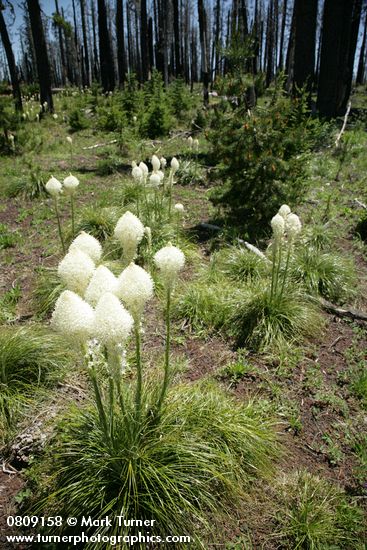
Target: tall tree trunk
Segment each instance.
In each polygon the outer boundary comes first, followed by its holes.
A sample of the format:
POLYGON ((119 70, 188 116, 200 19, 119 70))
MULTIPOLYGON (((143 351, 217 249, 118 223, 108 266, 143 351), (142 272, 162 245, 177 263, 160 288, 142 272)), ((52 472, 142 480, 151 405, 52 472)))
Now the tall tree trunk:
POLYGON ((266 64, 266 82, 267 88, 272 81, 274 74, 274 0, 270 0, 270 3, 268 9, 268 14, 266 44, 265 56, 266 64))
POLYGON ((284 41, 286 24, 287 14, 287 0, 283 0, 282 20, 281 25, 280 41, 279 48, 279 61, 278 68, 281 72, 284 68, 284 41))
POLYGON ((97 43, 96 22, 96 18, 95 5, 94 0, 91 0, 91 8, 92 26, 93 48, 93 55, 94 59, 93 68, 93 77, 95 81, 99 81, 100 77, 100 70, 98 50, 97 43))
POLYGON ((298 90, 305 86, 310 96, 314 79, 315 59, 316 33, 318 6, 318 0, 295 0, 294 10, 295 12, 295 37, 294 60, 293 91, 296 95, 298 90))
POLYGON ((30 21, 32 36, 35 49, 36 61, 40 91, 40 103, 42 104, 47 103, 50 113, 54 110, 51 85, 51 71, 43 26, 40 7, 38 0, 27 0, 27 4, 30 21))
POLYGON ((364 84, 365 66, 366 47, 367 31, 367 11, 365 15, 363 36, 358 65, 358 70, 357 72, 356 83, 360 85, 364 84))
POLYGON ((4 48, 7 60, 10 76, 12 87, 12 91, 14 99, 15 105, 16 110, 22 111, 22 103, 20 86, 17 71, 14 55, 12 47, 3 15, 4 7, 0 0, 0 34, 1 38, 4 48))
POLYGON ((79 0, 80 6, 81 15, 82 29, 83 39, 84 53, 83 51, 84 57, 84 71, 85 79, 83 83, 84 86, 90 86, 90 69, 89 54, 88 47, 87 32, 85 14, 85 0, 79 0))
POLYGON ((180 51, 180 33, 179 10, 179 0, 173 0, 173 17, 174 39, 174 43, 175 65, 174 73, 176 77, 183 75, 182 74, 181 58, 180 51))
POLYGON ((123 87, 126 79, 126 60, 125 49, 124 26, 124 7, 123 0, 116 0, 116 26, 117 48, 118 75, 119 85, 121 87, 123 87))
POLYGON ((325 0, 325 5, 323 23, 323 31, 321 52, 317 107, 321 116, 331 118, 340 115, 344 115, 349 97, 351 88, 354 61, 360 17, 361 5, 361 0, 325 0))
POLYGON ((144 82, 148 80, 150 71, 149 66, 149 40, 148 27, 147 8, 147 4, 146 0, 141 0, 140 24, 140 40, 141 56, 142 78, 144 82))
POLYGON ((209 103, 209 75, 208 58, 207 35, 207 23, 206 12, 204 6, 203 0, 198 0, 199 34, 200 32, 201 59, 201 76, 203 84, 203 101, 206 107, 209 103))
POLYGON ((101 75, 101 77, 103 90, 104 92, 113 90, 115 86, 115 78, 114 63, 112 51, 110 35, 109 35, 105 0, 98 0, 98 19, 99 41, 101 75))
MULTIPOLYGON (((62 29, 60 25, 57 25, 57 31, 60 51, 61 61, 62 84, 63 85, 67 84, 66 83, 66 78, 67 74, 66 63, 64 45, 63 34, 62 29)), ((55 0, 55 5, 56 13, 59 17, 60 15, 58 3, 58 0, 55 0)))

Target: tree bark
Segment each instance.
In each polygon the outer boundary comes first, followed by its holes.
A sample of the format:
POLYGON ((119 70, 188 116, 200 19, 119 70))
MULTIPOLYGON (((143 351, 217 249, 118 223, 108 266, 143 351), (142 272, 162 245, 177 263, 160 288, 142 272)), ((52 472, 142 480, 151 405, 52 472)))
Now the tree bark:
POLYGON ((126 79, 126 57, 125 50, 124 27, 124 7, 123 0, 116 0, 116 26, 117 48, 118 75, 119 85, 121 87, 123 87, 126 79))
POLYGON ((283 0, 282 20, 281 25, 280 41, 279 48, 279 59, 278 68, 281 72, 284 68, 284 41, 286 24, 287 16, 287 0, 283 0))
POLYGON ((40 7, 38 0, 27 0, 27 4, 30 21, 32 36, 35 49, 36 61, 40 91, 40 103, 42 104, 47 103, 50 113, 54 110, 51 85, 51 71, 43 26, 40 7))
POLYGON ((204 6, 203 0, 198 0, 198 6, 199 28, 200 37, 201 53, 201 76, 203 84, 203 102, 206 107, 209 103, 209 74, 208 59, 207 36, 207 25, 206 12, 204 6))
POLYGON ((293 93, 297 95, 297 91, 306 86, 309 95, 311 94, 314 77, 315 61, 316 31, 318 4, 318 0, 295 0, 295 37, 294 60, 293 93))
POLYGON ((0 0, 0 34, 1 38, 4 48, 6 56, 11 80, 13 97, 14 97, 15 107, 17 111, 22 111, 22 103, 20 86, 17 71, 14 55, 11 43, 9 37, 5 21, 3 14, 4 6, 0 0))
POLYGON ((84 52, 83 50, 84 68, 84 77, 83 86, 90 86, 90 67, 89 56, 88 45, 87 34, 85 14, 85 0, 79 0, 80 5, 81 17, 82 26, 83 42, 84 52))
POLYGON ((141 24, 140 33, 141 65, 142 69, 142 79, 144 82, 148 80, 150 72, 149 61, 149 40, 148 27, 147 8, 147 4, 146 0, 141 0, 141 4, 140 21, 141 24))
POLYGON ((115 78, 114 63, 112 51, 110 35, 109 35, 105 0, 98 0, 98 19, 99 41, 101 76, 103 90, 104 92, 111 91, 115 88, 115 78))
POLYGON ((357 41, 361 7, 361 0, 325 0, 320 66, 317 105, 320 115, 328 119, 345 114, 351 88, 354 60, 357 41))
POLYGON ((366 44, 367 34, 367 11, 365 15, 364 26, 363 37, 360 52, 356 82, 357 84, 361 85, 364 83, 365 67, 366 44))

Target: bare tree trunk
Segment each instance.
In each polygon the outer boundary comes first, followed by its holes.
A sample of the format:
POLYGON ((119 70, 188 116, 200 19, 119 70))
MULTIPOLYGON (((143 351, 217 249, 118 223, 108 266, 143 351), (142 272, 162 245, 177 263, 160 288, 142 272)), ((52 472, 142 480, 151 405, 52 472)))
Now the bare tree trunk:
POLYGON ((85 79, 83 83, 84 86, 90 86, 90 68, 89 55, 88 46, 87 33, 85 15, 85 0, 79 0, 80 6, 81 16, 82 28, 84 52, 84 71, 85 79))
POLYGON ((203 101, 205 106, 208 106, 209 102, 209 75, 208 58, 207 35, 207 23, 206 12, 204 6, 203 0, 198 0, 199 34, 200 32, 201 58, 201 77, 203 84, 203 101))
POLYGON ((126 59, 125 50, 124 27, 124 7, 123 0, 116 0, 116 26, 117 48, 118 75, 119 85, 121 87, 123 87, 125 82, 126 76, 126 59))
POLYGON ((295 12, 295 37, 294 60, 293 91, 296 95, 298 90, 306 86, 309 96, 310 96, 314 80, 315 58, 316 36, 317 17, 318 5, 318 0, 295 0, 294 10, 295 12))
POLYGON ((91 7, 92 25, 93 47, 94 64, 93 65, 93 76, 94 80, 98 81, 100 77, 100 70, 98 50, 97 44, 96 29, 96 20, 95 7, 94 0, 91 0, 91 7))
POLYGON ((12 47, 3 15, 4 7, 0 1, 0 34, 1 38, 4 48, 7 60, 10 76, 12 87, 12 91, 14 99, 15 105, 16 110, 22 111, 22 103, 20 86, 17 71, 14 55, 12 47))
POLYGON ((99 40, 101 74, 102 86, 104 92, 113 90, 115 86, 115 78, 114 63, 111 44, 111 41, 108 29, 107 18, 107 14, 105 0, 98 0, 98 18, 99 40))
POLYGON ((147 81, 149 77, 149 40, 148 29, 147 8, 147 4, 146 0, 141 0, 141 7, 140 18, 141 24, 140 35, 141 59, 142 73, 142 77, 143 81, 147 81))
POLYGON ((344 114, 345 112, 351 89, 355 53, 357 41, 361 9, 361 0, 325 0, 321 54, 317 105, 320 115, 329 118, 344 114))
POLYGON ((281 72, 284 68, 284 41, 286 24, 287 14, 287 0, 283 0, 282 20, 281 27, 280 41, 279 48, 279 61, 278 68, 281 72))
POLYGON ((367 11, 365 15, 364 26, 363 37, 360 52, 358 67, 357 75, 356 79, 356 83, 361 85, 364 83, 365 67, 366 46, 367 32, 367 11))
POLYGON ((174 73, 176 77, 181 76, 182 74, 181 58, 180 51, 180 34, 179 11, 179 5, 178 0, 173 0, 173 17, 174 39, 174 44, 175 64, 174 73))
POLYGON ((40 103, 42 104, 47 103, 50 113, 54 110, 51 85, 51 71, 43 26, 40 7, 38 0, 27 0, 27 4, 30 21, 32 36, 35 50, 38 78, 40 89, 40 103))

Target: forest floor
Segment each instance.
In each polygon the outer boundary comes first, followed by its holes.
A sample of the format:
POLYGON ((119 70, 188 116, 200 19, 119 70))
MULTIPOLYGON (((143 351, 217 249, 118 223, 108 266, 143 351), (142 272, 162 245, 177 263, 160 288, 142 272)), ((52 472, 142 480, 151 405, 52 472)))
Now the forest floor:
MULTIPOLYGON (((220 538, 209 548, 248 548, 272 550, 280 547, 275 532, 274 512, 278 506, 276 485, 291 473, 304 468, 335 483, 360 504, 367 503, 367 420, 366 335, 366 323, 324 312, 324 329, 319 337, 307 342, 299 342, 286 350, 283 356, 255 354, 234 349, 234 343, 217 333, 196 333, 182 320, 175 321, 172 351, 182 366, 178 377, 194 382, 203 378, 213 379, 239 400, 258 400, 275 420, 283 453, 277 462, 277 480, 269 485, 264 481, 256 483, 249 497, 249 505, 236 513, 231 524, 220 527, 220 538)), ((86 209, 99 209, 119 205, 121 190, 130 179, 129 160, 148 160, 154 150, 168 158, 174 155, 181 159, 188 146, 182 137, 142 145, 123 156, 121 162, 105 175, 101 175, 111 157, 119 158, 118 145, 108 143, 115 137, 86 130, 74 135, 74 157, 69 161, 66 124, 50 120, 35 154, 29 156, 26 166, 23 157, 2 158, 0 220, 1 233, 0 322, 14 326, 38 321, 35 293, 40 268, 55 268, 60 258, 57 241, 57 232, 49 198, 43 197, 32 200, 22 197, 8 198, 6 190, 12 179, 27 178, 31 172, 41 171, 47 178, 51 173, 61 180, 70 169, 80 180, 77 217, 82 218, 86 209), (108 144, 94 149, 85 149, 97 143, 108 144)), ((358 271, 358 288, 352 303, 347 305, 367 312, 367 247, 354 230, 364 210, 355 200, 366 203, 367 157, 365 153, 367 141, 364 131, 351 129, 349 151, 342 161, 330 150, 315 152, 310 160, 310 177, 309 196, 298 212, 305 225, 326 215, 340 252, 354 260, 358 271)), ((27 468, 40 451, 40 440, 50 432, 53 420, 74 400, 83 401, 89 393, 80 369, 65 375, 49 394, 34 404, 8 438, 0 457, 0 536, 9 533, 4 517, 14 513, 27 495, 27 468)), ((184 231, 192 236, 194 228, 215 218, 216 213, 208 198, 211 182, 198 185, 193 181, 185 185, 176 184, 173 199, 185 206, 184 231)), ((150 362, 161 354, 165 330, 150 309, 147 315, 146 339, 143 353, 150 362)), ((209 264, 213 240, 193 239, 195 251, 195 268, 209 264)), ((193 266, 189 263, 183 278, 189 282, 193 275, 193 266)), ((62 214, 66 224, 69 208, 64 204, 62 214)))

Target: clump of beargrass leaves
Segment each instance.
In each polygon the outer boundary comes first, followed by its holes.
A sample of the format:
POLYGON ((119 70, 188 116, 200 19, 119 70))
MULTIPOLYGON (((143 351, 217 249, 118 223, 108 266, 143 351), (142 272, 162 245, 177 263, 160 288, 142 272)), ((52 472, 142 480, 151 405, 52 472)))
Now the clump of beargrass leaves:
POLYGON ((57 270, 53 268, 40 268, 38 271, 37 283, 33 295, 33 301, 36 314, 41 318, 42 318, 50 314, 61 292, 65 289, 65 285, 61 282, 57 274, 57 270))
POLYGON ((343 303, 355 294, 357 285, 357 278, 355 268, 353 263, 350 259, 333 252, 326 252, 315 247, 303 246, 298 249, 291 267, 292 276, 296 282, 302 283, 307 291, 313 295, 319 295, 326 299, 336 303, 343 303))
POLYGON ((50 386, 57 378, 70 359, 68 354, 65 350, 64 342, 59 336, 38 327, 19 328, 1 327, 0 333, 0 423, 6 428, 11 428, 15 422, 22 404, 34 397, 36 388, 50 386))
POLYGON ((300 548, 319 550, 323 550, 327 548, 338 550, 350 548, 363 550, 364 546, 362 539, 363 523, 363 512, 354 504, 350 504, 342 490, 325 480, 305 471, 300 471, 287 476, 276 487, 277 493, 276 498, 279 504, 275 517, 278 526, 274 537, 280 539, 281 547, 294 550, 300 548))
MULTIPOLYGON (((125 213, 116 224, 115 235, 122 247, 126 267, 117 279, 99 268, 94 270, 92 260, 86 257, 87 253, 101 253, 100 246, 89 236, 74 241, 67 256, 60 262, 58 272, 69 288, 59 296, 52 318, 52 326, 83 353, 93 392, 92 403, 84 408, 73 409, 60 428, 60 433, 52 448, 52 485, 36 507, 40 513, 50 509, 79 518, 83 515, 97 519, 107 514, 155 521, 150 533, 163 537, 172 532, 191 533, 210 529, 210 515, 220 511, 230 513, 234 504, 238 503, 254 477, 270 475, 272 459, 277 455, 276 436, 270 423, 251 405, 238 404, 216 387, 201 384, 172 386, 173 373, 170 349, 171 341, 171 309, 172 299, 185 258, 182 251, 169 243, 154 254, 153 261, 159 276, 164 307, 165 345, 163 365, 147 369, 142 352, 143 314, 146 303, 153 297, 154 283, 149 273, 132 261, 143 238, 144 228, 140 220, 130 213, 125 213), (128 371, 126 360, 127 343, 131 333, 134 337, 135 344, 128 371), (83 244, 86 254, 76 247, 83 244)), ((92 526, 88 534, 121 535, 121 529, 116 522, 111 526, 92 526)), ((140 527, 132 526, 122 534, 137 534, 140 527)), ((146 548, 146 543, 139 543, 138 548, 146 548)), ((198 540, 197 547, 203 547, 203 542, 198 540)))
POLYGON ((119 217, 119 213, 113 208, 87 208, 81 212, 81 220, 76 226, 76 234, 82 231, 92 235, 99 240, 104 241, 113 234, 114 228, 119 217))

